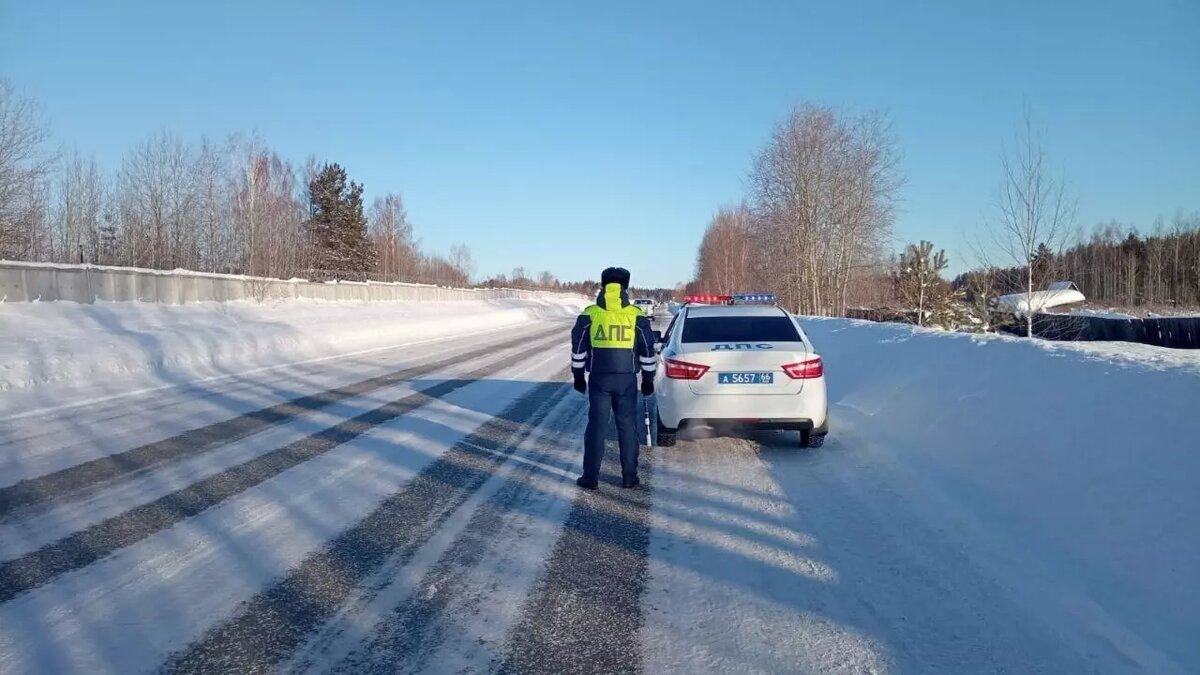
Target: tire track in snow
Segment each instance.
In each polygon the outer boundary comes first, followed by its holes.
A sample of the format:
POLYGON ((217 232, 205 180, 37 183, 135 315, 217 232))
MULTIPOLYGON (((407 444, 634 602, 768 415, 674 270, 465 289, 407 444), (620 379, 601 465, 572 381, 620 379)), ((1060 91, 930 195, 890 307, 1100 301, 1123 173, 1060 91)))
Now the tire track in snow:
POLYGON ((449 519, 438 536, 402 571, 386 565, 377 575, 382 589, 372 588, 353 603, 356 607, 326 626, 322 635, 308 645, 308 652, 283 668, 290 673, 417 673, 440 669, 446 672, 480 672, 498 665, 508 631, 520 617, 520 601, 532 588, 558 536, 576 491, 573 481, 586 411, 585 399, 571 395, 562 401, 518 453, 520 457, 499 470, 492 484, 481 489, 449 519))
MULTIPOLYGON (((556 381, 538 384, 530 392, 456 444, 362 520, 303 561, 284 578, 243 605, 236 615, 208 631, 201 639, 167 660, 161 670, 167 673, 250 673, 271 672, 340 609, 362 582, 389 560, 404 565, 436 534, 445 520, 493 475, 516 447, 538 427, 568 387, 556 381)), ((566 378, 565 369, 555 379, 566 378)))
MULTIPOLYGON (((241 493, 289 469, 323 454, 387 422, 511 365, 507 360, 485 366, 458 378, 441 382, 415 394, 408 395, 202 480, 182 489, 103 521, 23 556, 0 563, 0 603, 7 602, 18 595, 48 583, 61 575, 84 567, 120 549, 131 545, 241 493)), ((446 362, 423 367, 423 372, 432 372, 446 362)), ((543 343, 537 343, 529 347, 536 350, 543 343)), ((561 340, 555 335, 549 342, 561 340)))
MULTIPOLYGON (((652 518, 647 588, 642 600, 646 619, 640 638, 646 672, 673 670, 698 675, 734 672, 757 673, 865 673, 911 672, 904 668, 896 669, 881 645, 860 625, 845 625, 820 610, 833 604, 837 589, 854 588, 857 579, 843 577, 822 555, 827 544, 801 525, 808 513, 796 513, 765 460, 776 457, 803 464, 809 481, 826 482, 813 464, 838 444, 836 439, 823 450, 798 448, 796 434, 738 432, 730 436, 698 430, 676 448, 661 453, 657 466, 657 503, 652 518)), ((864 546, 870 535, 852 545, 864 546)))
POLYGON ((394 372, 297 398, 188 431, 181 434, 20 482, 0 489, 0 521, 9 519, 15 512, 31 507, 60 501, 89 488, 184 457, 193 456, 251 435, 271 426, 279 424, 352 397, 363 395, 467 360, 486 356, 500 350, 512 348, 559 333, 562 329, 555 328, 464 353, 432 363, 402 369, 394 372))
POLYGON ((642 625, 641 598, 645 586, 650 528, 652 472, 649 453, 643 453, 640 469, 642 487, 628 490, 620 489, 619 461, 613 441, 608 443, 600 490, 580 492, 565 523, 563 533, 549 559, 542 578, 523 611, 522 618, 510 640, 500 674, 639 673, 642 669, 638 635, 642 625))

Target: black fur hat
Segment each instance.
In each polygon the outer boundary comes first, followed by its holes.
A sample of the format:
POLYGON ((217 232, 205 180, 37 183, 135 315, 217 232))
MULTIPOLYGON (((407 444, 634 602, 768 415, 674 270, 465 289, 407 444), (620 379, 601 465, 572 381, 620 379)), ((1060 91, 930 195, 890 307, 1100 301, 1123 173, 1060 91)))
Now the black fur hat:
POLYGON ((628 289, 630 281, 630 272, 623 268, 615 267, 611 267, 604 270, 601 275, 601 285, 604 286, 610 283, 618 283, 624 289, 628 289))

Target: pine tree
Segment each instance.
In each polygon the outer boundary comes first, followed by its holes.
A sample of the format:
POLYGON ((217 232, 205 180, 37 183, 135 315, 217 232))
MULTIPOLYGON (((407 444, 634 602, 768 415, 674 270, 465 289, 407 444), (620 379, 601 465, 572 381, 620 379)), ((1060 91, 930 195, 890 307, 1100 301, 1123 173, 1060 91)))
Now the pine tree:
POLYGON ((1055 257, 1054 253, 1044 241, 1036 248, 1031 260, 1035 282, 1040 281, 1044 284, 1054 280, 1049 278, 1054 266, 1055 261, 1055 257))
POLYGON ((120 243, 118 239, 119 235, 115 216, 111 213, 106 213, 103 217, 102 223, 98 229, 98 249, 96 253, 94 262, 98 264, 115 265, 123 262, 120 258, 120 243))
POLYGON ((317 173, 309 184, 309 231, 314 248, 313 265, 319 276, 337 278, 364 279, 374 264, 373 246, 367 236, 366 219, 363 212, 362 185, 348 180, 346 172, 339 164, 327 164, 317 173))
POLYGON ((922 325, 933 325, 953 329, 956 322, 958 296, 939 274, 949 265, 944 249, 934 252, 934 244, 925 240, 918 244, 910 244, 900 256, 893 272, 893 279, 897 296, 905 303, 907 309, 915 310, 917 324, 922 325))

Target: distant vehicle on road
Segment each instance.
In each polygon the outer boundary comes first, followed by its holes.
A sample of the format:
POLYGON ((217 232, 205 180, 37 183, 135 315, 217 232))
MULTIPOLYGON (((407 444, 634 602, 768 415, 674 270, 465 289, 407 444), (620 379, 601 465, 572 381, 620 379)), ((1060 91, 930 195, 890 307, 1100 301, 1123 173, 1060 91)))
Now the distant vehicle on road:
POLYGON ((673 447, 678 430, 691 426, 728 426, 799 431, 803 447, 820 447, 828 430, 826 391, 823 362, 794 316, 775 304, 773 294, 744 294, 728 296, 690 296, 659 338, 661 345, 656 391, 658 407, 657 446, 673 447), (707 305, 692 301, 700 297, 707 305))
POLYGON ((636 306, 644 312, 647 316, 652 316, 657 305, 656 301, 650 298, 637 298, 632 300, 632 304, 636 306))

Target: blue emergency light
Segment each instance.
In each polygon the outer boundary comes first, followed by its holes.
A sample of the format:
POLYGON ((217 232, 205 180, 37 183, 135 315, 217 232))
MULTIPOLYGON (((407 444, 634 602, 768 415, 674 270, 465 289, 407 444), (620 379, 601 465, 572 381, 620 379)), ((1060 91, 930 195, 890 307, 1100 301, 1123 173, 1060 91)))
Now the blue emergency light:
POLYGON ((767 293, 744 293, 733 295, 733 302, 739 304, 776 304, 776 295, 767 293))

